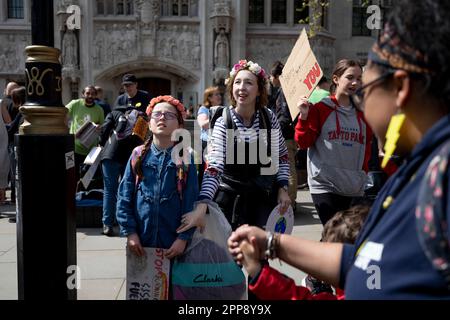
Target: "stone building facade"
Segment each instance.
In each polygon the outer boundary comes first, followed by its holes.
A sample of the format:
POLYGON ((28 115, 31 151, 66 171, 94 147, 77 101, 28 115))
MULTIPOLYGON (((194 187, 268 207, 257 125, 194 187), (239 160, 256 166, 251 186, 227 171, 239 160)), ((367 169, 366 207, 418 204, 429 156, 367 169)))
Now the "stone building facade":
MULTIPOLYGON (((377 35, 378 30, 368 31, 354 20, 361 19, 359 1, 341 0, 331 0, 326 8, 312 9, 298 13, 301 1, 287 0, 164 0, 54 0, 55 46, 61 49, 61 60, 63 67, 63 99, 65 103, 78 96, 85 85, 92 84, 103 86, 108 101, 112 104, 119 92, 122 74, 133 73, 139 78, 139 88, 149 91, 152 95, 171 94, 181 99, 186 106, 201 103, 203 89, 214 84, 223 84, 231 65, 243 58, 255 61, 267 69, 275 59, 286 61, 302 29, 309 26, 296 21, 303 14, 314 20, 316 10, 322 10, 318 18, 322 28, 311 41, 315 53, 326 75, 330 75, 335 61, 344 57, 364 60, 370 47, 377 35), (71 4, 80 7, 80 29, 68 29, 66 22, 73 15, 66 10, 71 4)), ((30 28, 30 0, 4 0, 0 6, 0 89, 11 79, 24 83, 24 48, 31 43, 30 28)))

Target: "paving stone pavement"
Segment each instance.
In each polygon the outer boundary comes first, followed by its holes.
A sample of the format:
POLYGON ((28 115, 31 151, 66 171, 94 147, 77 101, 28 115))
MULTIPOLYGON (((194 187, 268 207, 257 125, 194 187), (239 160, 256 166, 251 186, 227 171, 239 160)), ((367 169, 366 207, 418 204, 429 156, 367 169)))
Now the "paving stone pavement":
MULTIPOLYGON (((77 262, 81 271, 81 287, 77 294, 79 300, 125 300, 125 270, 126 266, 125 259, 125 238, 115 237, 110 238, 100 234, 101 228, 79 228, 77 232, 77 262)), ((15 205, 1 205, 0 210, 0 300, 14 300, 18 299, 17 278, 16 223, 9 223, 9 217, 15 214, 15 205)), ((295 215, 295 223, 293 234, 306 239, 319 240, 321 236, 322 226, 312 203, 308 190, 299 190, 297 197, 297 211, 295 215)), ((299 284, 305 275, 301 272, 284 263, 280 265, 279 260, 269 262, 272 266, 291 277, 299 284)))

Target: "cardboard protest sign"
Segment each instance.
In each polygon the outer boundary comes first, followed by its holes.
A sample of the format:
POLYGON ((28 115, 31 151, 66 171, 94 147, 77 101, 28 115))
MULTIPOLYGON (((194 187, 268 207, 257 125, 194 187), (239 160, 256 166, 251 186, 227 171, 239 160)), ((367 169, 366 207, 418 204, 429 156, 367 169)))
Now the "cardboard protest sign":
POLYGON ((304 28, 292 51, 283 69, 283 73, 280 77, 282 88, 288 104, 291 115, 293 119, 297 116, 299 112, 297 106, 298 102, 303 95, 309 97, 323 75, 323 72, 318 63, 311 49, 306 31, 304 28))
POLYGON ((164 250, 159 248, 144 248, 146 255, 143 257, 138 257, 127 248, 126 254, 127 254, 126 300, 168 300, 170 275, 170 260, 164 256, 164 250))

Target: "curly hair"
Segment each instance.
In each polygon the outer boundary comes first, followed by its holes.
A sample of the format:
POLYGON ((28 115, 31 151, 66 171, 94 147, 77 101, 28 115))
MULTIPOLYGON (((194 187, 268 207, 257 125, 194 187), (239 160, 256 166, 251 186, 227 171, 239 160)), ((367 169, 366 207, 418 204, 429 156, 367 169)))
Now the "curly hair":
POLYGON ((322 234, 322 240, 326 242, 332 242, 353 244, 355 241, 370 210, 370 207, 362 205, 358 205, 346 210, 340 211, 335 214, 325 225, 322 234))

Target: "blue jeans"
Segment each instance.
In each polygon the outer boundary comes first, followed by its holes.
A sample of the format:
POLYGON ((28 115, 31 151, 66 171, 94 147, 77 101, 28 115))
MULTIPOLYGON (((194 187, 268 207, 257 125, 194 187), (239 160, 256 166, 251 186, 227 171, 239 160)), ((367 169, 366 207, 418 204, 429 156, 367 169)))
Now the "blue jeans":
POLYGON ((114 221, 116 217, 116 212, 117 196, 119 184, 120 180, 118 179, 123 175, 124 165, 112 160, 107 159, 102 161, 102 168, 104 185, 103 206, 103 225, 109 226, 113 226, 114 221))

